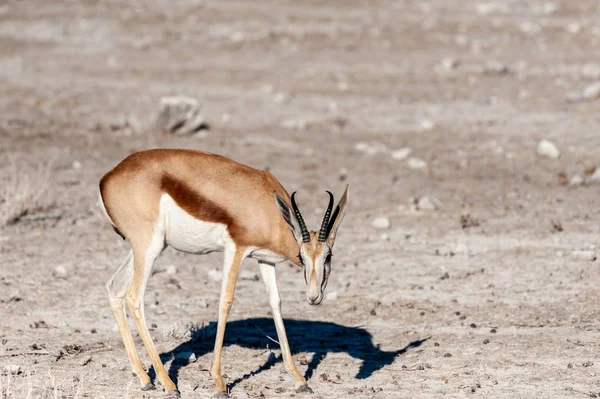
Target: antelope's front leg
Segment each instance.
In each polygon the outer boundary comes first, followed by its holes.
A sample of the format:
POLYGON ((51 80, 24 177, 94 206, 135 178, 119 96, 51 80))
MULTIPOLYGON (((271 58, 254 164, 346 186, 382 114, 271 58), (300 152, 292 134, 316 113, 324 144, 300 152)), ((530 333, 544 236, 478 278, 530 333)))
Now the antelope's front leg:
POLYGON ((295 378, 296 382, 295 387, 297 392, 312 392, 304 378, 297 369, 293 361, 281 313, 281 302, 276 279, 275 265, 263 262, 259 262, 260 271, 267 290, 279 341, 286 370, 295 378))
POLYGON ((242 261, 246 250, 234 247, 225 249, 225 258, 223 272, 223 276, 220 299, 217 331, 215 340, 213 364, 211 370, 211 375, 215 382, 217 390, 217 397, 228 398, 227 388, 222 379, 221 372, 221 358, 225 329, 229 313, 234 299, 234 295, 237 279, 242 261))

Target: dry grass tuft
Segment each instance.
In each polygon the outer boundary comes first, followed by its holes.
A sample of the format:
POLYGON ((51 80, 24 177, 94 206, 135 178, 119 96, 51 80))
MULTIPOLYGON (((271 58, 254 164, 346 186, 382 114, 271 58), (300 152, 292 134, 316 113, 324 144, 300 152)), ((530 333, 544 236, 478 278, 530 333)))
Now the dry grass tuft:
POLYGON ((0 170, 0 227, 16 223, 23 217, 27 215, 32 214, 41 209, 45 202, 44 197, 48 190, 48 182, 50 177, 51 163, 41 164, 30 170, 29 173, 25 172, 18 166, 16 161, 12 160, 9 166, 0 170))

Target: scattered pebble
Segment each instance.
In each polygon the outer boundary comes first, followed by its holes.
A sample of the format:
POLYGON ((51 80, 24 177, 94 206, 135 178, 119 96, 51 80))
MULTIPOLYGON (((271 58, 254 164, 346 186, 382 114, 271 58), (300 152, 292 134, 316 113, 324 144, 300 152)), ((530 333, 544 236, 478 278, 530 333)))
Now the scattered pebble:
POLYGON ((369 143, 365 142, 358 142, 355 146, 355 150, 366 154, 372 156, 378 153, 384 153, 389 151, 388 147, 385 144, 374 142, 369 143))
POLYGON ((300 119, 287 119, 281 122, 281 127, 286 129, 293 130, 306 130, 308 127, 308 123, 306 120, 300 119))
POLYGON ((374 219, 371 224, 375 229, 389 229, 391 226, 391 221, 386 217, 382 216, 374 219))
POLYGON ((174 265, 169 265, 166 270, 167 274, 172 275, 178 274, 177 273, 177 267, 174 265))
POLYGON ((582 29, 581 23, 573 22, 569 24, 568 24, 565 29, 568 33, 575 34, 580 33, 582 29))
POLYGON ((91 362, 92 360, 92 356, 86 356, 79 362, 80 366, 85 366, 91 362))
POLYGON ((62 265, 60 265, 55 268, 56 275, 57 274, 61 276, 66 276, 67 272, 67 269, 62 265))
POLYGON ((208 276, 209 280, 217 282, 222 280, 222 270, 212 269, 208 271, 208 276))
POLYGON ((584 183, 584 179, 579 175, 573 175, 569 181, 569 185, 572 186, 578 186, 583 184, 584 183))
POLYGON ((75 161, 72 163, 72 167, 76 170, 82 169, 81 168, 82 165, 80 161, 75 161))
POLYGON ((335 291, 331 292, 329 292, 326 296, 326 300, 336 300, 338 297, 338 293, 335 291))
POLYGON ((435 128, 435 124, 433 121, 426 119, 425 119, 420 122, 419 127, 421 131, 426 131, 431 130, 435 128))
POLYGON ((490 340, 488 339, 484 339, 483 344, 486 345, 490 343, 490 340))
POLYGON ((199 102, 196 98, 180 95, 178 96, 169 96, 160 98, 160 109, 157 121, 157 126, 164 131, 176 135, 191 135, 197 133, 202 130, 206 130, 209 128, 201 111, 199 102))
POLYGON ((501 62, 495 60, 491 60, 486 63, 486 64, 484 68, 484 72, 488 74, 498 75, 502 75, 507 74, 509 70, 507 65, 501 62))
POLYGON ((196 362, 197 359, 195 353, 191 352, 181 352, 177 354, 176 354, 174 358, 174 362, 177 363, 184 364, 188 364, 196 362))
POLYGON ((442 203, 435 197, 431 196, 424 196, 417 199, 412 199, 412 203, 414 204, 414 210, 431 211, 435 211, 439 209, 442 203))
POLYGON ((595 82, 585 87, 582 94, 583 99, 588 100, 593 100, 599 97, 600 97, 600 82, 595 82))
POLYGON ((8 365, 4 367, 3 372, 4 375, 17 375, 22 373, 22 369, 21 366, 15 365, 8 365))
POLYGON ((242 270, 239 275, 239 278, 243 280, 247 280, 258 281, 259 279, 259 277, 257 273, 251 271, 243 270, 242 270))
POLYGON ((427 166, 427 162, 419 158, 415 157, 412 157, 408 159, 407 164, 410 170, 411 169, 416 170, 425 169, 427 166))
POLYGON ((600 79, 600 64, 584 64, 582 68, 581 72, 583 76, 584 77, 589 79, 596 80, 600 79))
POLYGON ((539 156, 546 157, 552 159, 556 159, 560 157, 560 152, 556 145, 552 142, 547 140, 543 140, 539 142, 537 149, 537 153, 539 156))
POLYGON ((594 251, 580 250, 578 251, 573 251, 572 253, 572 257, 577 260, 588 261, 595 261, 596 259, 596 255, 594 251))
POLYGON ((448 58, 444 58, 441 62, 441 65, 443 69, 448 71, 456 69, 459 66, 460 62, 456 58, 450 57, 446 57, 448 58))
POLYGON ((412 149, 407 147, 392 152, 392 157, 397 160, 405 160, 412 153, 412 149))
POLYGON ((589 181, 594 182, 600 182, 600 168, 596 168, 595 170, 589 178, 589 181))

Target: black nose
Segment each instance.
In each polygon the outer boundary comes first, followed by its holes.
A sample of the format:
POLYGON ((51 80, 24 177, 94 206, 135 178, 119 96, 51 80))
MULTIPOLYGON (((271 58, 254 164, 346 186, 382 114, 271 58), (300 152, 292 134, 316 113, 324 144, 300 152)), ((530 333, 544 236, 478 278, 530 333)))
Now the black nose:
POLYGON ((319 305, 322 301, 322 296, 320 299, 318 295, 317 297, 313 298, 308 297, 310 305, 319 305))

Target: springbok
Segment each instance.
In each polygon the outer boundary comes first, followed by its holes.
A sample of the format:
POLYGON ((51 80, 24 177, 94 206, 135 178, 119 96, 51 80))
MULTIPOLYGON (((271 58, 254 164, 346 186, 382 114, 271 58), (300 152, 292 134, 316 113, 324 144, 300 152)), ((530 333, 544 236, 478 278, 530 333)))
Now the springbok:
POLYGON ((156 372, 156 378, 170 396, 179 398, 179 392, 162 364, 146 325, 144 313, 144 293, 156 259, 168 245, 180 251, 199 254, 224 251, 224 261, 218 320, 211 374, 215 382, 218 397, 229 397, 221 375, 221 354, 226 323, 233 301, 236 282, 244 258, 257 259, 269 299, 286 369, 295 379, 296 392, 312 392, 293 362, 283 322, 274 265, 288 260, 304 268, 304 277, 307 287, 306 297, 311 305, 319 305, 330 274, 332 251, 338 229, 344 217, 348 198, 348 186, 332 215, 333 196, 329 191, 329 203, 319 231, 308 231, 295 200, 295 192, 291 197, 272 174, 243 165, 225 157, 198 151, 169 149, 157 149, 133 153, 100 179, 100 203, 116 232, 129 242, 132 250, 107 285, 111 306, 133 371, 139 378, 143 391, 155 388, 142 365, 126 320, 125 301, 156 372))

